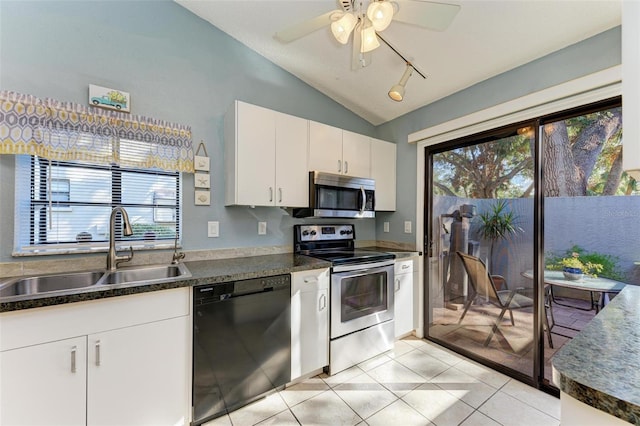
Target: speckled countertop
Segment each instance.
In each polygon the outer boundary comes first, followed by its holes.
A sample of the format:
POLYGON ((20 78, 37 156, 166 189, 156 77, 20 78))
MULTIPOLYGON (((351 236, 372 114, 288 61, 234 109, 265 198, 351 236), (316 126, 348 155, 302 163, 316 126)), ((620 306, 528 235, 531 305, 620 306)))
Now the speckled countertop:
POLYGON ((618 295, 573 339, 562 347, 552 359, 554 383, 565 393, 595 408, 634 424, 640 424, 640 308, 640 287, 629 285, 618 295))
POLYGON ((238 280, 256 278, 300 271, 330 267, 331 263, 305 256, 290 254, 266 255, 202 261, 184 262, 191 273, 191 277, 170 279, 152 284, 139 283, 108 285, 101 285, 84 288, 61 291, 54 293, 17 296, 6 298, 0 298, 0 312, 4 312, 105 298, 182 287, 220 283, 238 280))
POLYGON ((371 250, 375 251, 391 253, 395 255, 397 260, 398 259, 406 258, 423 255, 420 251, 413 250, 406 250, 386 247, 370 246, 364 247, 357 247, 364 250, 371 250))

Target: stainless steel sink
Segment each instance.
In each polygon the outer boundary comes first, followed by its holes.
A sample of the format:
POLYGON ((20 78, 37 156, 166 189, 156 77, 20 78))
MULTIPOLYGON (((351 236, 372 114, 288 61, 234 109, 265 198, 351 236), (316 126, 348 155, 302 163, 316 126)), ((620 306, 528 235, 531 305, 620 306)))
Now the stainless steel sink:
POLYGON ((160 265, 133 267, 119 269, 113 272, 95 271, 36 276, 15 278, 5 281, 0 281, 0 299, 29 295, 44 294, 58 294, 76 289, 93 288, 97 289, 116 284, 143 283, 150 284, 169 281, 176 278, 184 278, 191 277, 191 273, 184 264, 170 264, 166 265, 160 265))
POLYGON ((44 293, 48 293, 81 288, 90 287, 96 285, 104 274, 103 270, 84 272, 38 276, 17 278, 4 282, 0 282, 0 297, 6 297, 44 293))
POLYGON ((172 264, 168 265, 159 265, 139 267, 132 267, 120 269, 113 272, 109 272, 105 275, 104 279, 100 281, 100 284, 121 284, 139 282, 147 282, 151 283, 158 282, 167 281, 174 278, 185 277, 190 277, 191 274, 184 264, 172 264))

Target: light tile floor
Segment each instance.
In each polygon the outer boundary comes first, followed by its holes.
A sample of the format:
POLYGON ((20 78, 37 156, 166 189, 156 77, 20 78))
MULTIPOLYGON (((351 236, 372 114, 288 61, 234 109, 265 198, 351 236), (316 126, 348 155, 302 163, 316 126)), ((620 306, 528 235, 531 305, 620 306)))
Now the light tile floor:
POLYGON ((560 425, 560 400, 425 340, 410 337, 397 342, 393 350, 332 376, 320 375, 294 385, 220 418, 208 422, 204 426, 289 425, 352 425, 389 426, 434 425, 438 426, 457 425, 471 426, 478 425, 530 425, 535 426, 560 425))

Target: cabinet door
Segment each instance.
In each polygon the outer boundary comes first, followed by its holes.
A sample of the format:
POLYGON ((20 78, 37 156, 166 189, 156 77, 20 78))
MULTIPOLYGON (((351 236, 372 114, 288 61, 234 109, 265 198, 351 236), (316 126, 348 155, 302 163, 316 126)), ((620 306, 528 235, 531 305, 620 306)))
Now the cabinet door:
POLYGON ((275 181, 276 187, 275 202, 276 206, 293 207, 308 207, 309 201, 308 193, 309 189, 307 161, 308 145, 308 120, 281 113, 276 113, 276 158, 275 181))
POLYGON ((86 425, 86 336, 5 351, 0 354, 0 425, 86 425))
POLYGON ((370 137, 347 131, 343 131, 343 143, 342 147, 343 167, 343 173, 350 176, 370 178, 370 167, 370 158, 371 154, 370 145, 370 137))
POLYGON ((291 305, 292 317, 292 366, 291 370, 292 380, 296 379, 328 365, 329 339, 329 322, 328 301, 329 269, 315 271, 307 271, 292 273, 292 301, 291 305))
POLYGON ((371 139, 371 176, 375 181, 376 190, 375 191, 375 210, 380 211, 396 211, 396 145, 392 143, 375 139, 371 139))
POLYGON ((404 260, 402 261, 397 261, 395 265, 395 283, 394 306, 395 334, 396 338, 400 337, 414 330, 413 323, 413 260, 404 260))
POLYGON ((342 159, 342 141, 343 133, 342 129, 337 128, 320 123, 309 121, 309 164, 308 162, 309 171, 320 171, 330 173, 339 174, 343 172, 342 159))
POLYGON ((270 206, 275 204, 275 169, 276 165, 275 154, 275 112, 271 110, 242 102, 238 102, 236 120, 236 154, 237 204, 246 205, 270 206))
POLYGON ((179 425, 188 423, 190 402, 189 375, 190 345, 188 316, 184 316, 96 334, 88 335, 88 356, 87 425, 179 425))

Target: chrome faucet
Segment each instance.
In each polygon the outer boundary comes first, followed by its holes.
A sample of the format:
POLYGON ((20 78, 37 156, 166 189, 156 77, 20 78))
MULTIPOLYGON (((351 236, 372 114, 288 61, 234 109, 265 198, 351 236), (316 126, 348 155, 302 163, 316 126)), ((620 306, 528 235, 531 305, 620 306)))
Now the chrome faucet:
POLYGON ((185 253, 183 252, 178 252, 178 234, 177 231, 175 235, 174 246, 174 251, 171 264, 178 264, 180 260, 184 259, 185 257, 185 253))
POLYGON ((119 263, 130 261, 133 257, 133 250, 131 246, 129 248, 131 254, 123 256, 118 256, 115 247, 115 219, 118 212, 120 212, 123 222, 123 235, 128 236, 132 235, 133 233, 126 210, 121 205, 113 208, 110 216, 109 233, 109 249, 107 259, 107 265, 106 267, 108 271, 115 271, 119 263))

